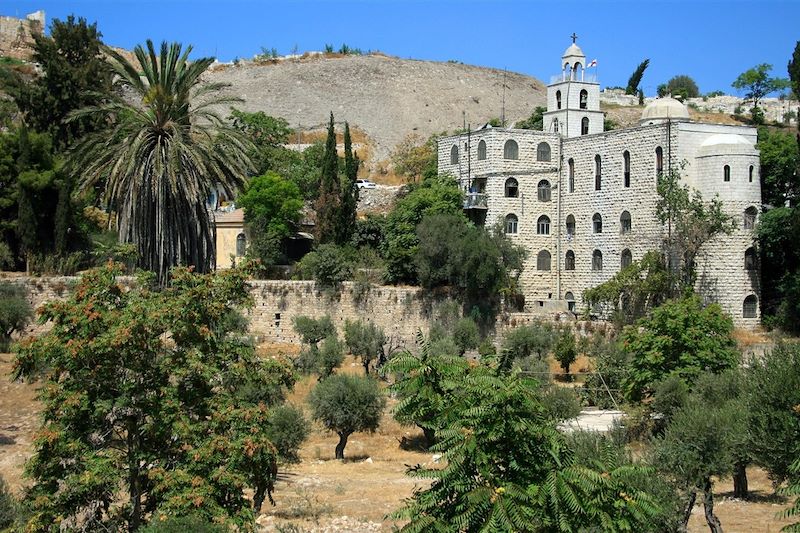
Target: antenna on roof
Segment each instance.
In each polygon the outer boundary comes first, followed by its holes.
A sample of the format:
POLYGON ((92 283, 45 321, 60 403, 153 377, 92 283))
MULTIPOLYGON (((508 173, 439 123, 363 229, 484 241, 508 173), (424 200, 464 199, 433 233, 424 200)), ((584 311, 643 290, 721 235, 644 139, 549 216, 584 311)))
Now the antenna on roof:
POLYGON ((502 96, 501 119, 501 126, 505 129, 505 100, 506 78, 506 69, 504 66, 503 75, 503 85, 502 96))
POLYGON ((462 123, 463 121, 462 129, 465 130, 466 130, 466 114, 465 110, 462 110, 462 123))

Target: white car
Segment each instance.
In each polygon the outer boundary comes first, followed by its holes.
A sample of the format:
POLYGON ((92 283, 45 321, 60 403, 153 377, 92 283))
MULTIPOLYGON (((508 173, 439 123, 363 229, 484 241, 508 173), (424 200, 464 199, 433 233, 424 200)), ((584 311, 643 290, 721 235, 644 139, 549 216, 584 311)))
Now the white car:
POLYGON ((364 188, 365 189, 372 189, 376 188, 376 184, 368 180, 362 179, 357 179, 356 182, 357 187, 360 189, 364 188))

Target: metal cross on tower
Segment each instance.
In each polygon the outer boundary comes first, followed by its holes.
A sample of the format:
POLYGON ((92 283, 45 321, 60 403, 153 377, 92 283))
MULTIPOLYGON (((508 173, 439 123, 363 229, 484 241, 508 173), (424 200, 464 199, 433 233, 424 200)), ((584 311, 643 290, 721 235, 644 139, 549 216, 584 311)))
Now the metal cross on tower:
POLYGON ((573 32, 573 34, 571 36, 573 43, 574 44, 576 42, 577 38, 578 37, 576 33, 573 32))

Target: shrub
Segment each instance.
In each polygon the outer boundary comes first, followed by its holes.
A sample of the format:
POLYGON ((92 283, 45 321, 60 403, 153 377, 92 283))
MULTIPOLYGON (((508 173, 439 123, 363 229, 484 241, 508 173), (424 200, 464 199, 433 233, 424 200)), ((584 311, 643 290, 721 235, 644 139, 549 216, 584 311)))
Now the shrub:
POLYGON ((341 365, 344 359, 344 349, 343 345, 336 336, 329 336, 323 340, 318 353, 316 367, 321 379, 328 377, 333 374, 335 370, 341 365))
POLYGON ((360 320, 354 321, 346 320, 345 325, 345 341, 351 354, 360 358, 365 374, 369 375, 369 367, 371 362, 376 359, 380 360, 384 352, 384 346, 386 339, 383 329, 370 322, 365 322, 360 320))
POLYGON ((503 343, 501 353, 501 365, 505 368, 510 368, 514 360, 524 359, 530 356, 534 355, 539 359, 543 359, 548 350, 552 347, 554 339, 554 334, 551 326, 545 323, 535 322, 530 325, 520 326, 510 331, 507 335, 503 343))
POLYGON ((547 417, 556 421, 560 421, 576 417, 581 413, 581 405, 579 397, 573 389, 560 386, 554 385, 547 388, 542 395, 541 401, 547 417))
POLYGON ((293 319, 293 325, 295 330, 301 337, 304 344, 315 346, 325 338, 337 334, 329 314, 317 319, 304 316, 298 316, 293 319))
POLYGON ((569 371, 570 365, 576 361, 577 357, 577 349, 573 333, 569 330, 565 330, 560 333, 555 343, 554 350, 553 350, 555 359, 559 362, 564 373, 569 377, 569 371))
POLYGON ((454 343, 457 345, 461 356, 467 351, 478 348, 480 339, 479 334, 478 327, 474 320, 467 318, 461 318, 456 324, 452 335, 454 343))
POLYGON ((322 244, 314 251, 306 255, 302 260, 299 267, 304 276, 311 277, 322 287, 334 287, 350 278, 352 271, 351 261, 348 250, 334 244, 322 244))
POLYGON ((268 417, 268 423, 267 434, 270 440, 275 446, 281 459, 286 462, 298 462, 299 458, 297 454, 299 448, 306 439, 310 431, 310 426, 308 421, 305 417, 301 408, 288 403, 273 408, 268 417))
POLYGON ((198 533, 226 533, 230 530, 223 525, 211 523, 204 517, 197 515, 167 517, 156 512, 153 518, 149 524, 138 530, 142 533, 183 533, 187 532, 198 533))
POLYGON ((329 430, 338 434, 339 440, 335 450, 335 458, 344 460, 344 450, 350 435, 355 432, 373 432, 378 428, 385 403, 385 398, 377 382, 373 378, 348 375, 334 375, 321 382, 311 391, 308 400, 312 408, 314 418, 320 422, 329 430))
POLYGON ((27 300, 26 289, 20 285, 3 281, 0 284, 0 350, 6 351, 10 342, 11 335, 15 332, 22 330, 29 322, 33 315, 31 307, 27 300))
POLYGON ((0 475, 0 531, 13 525, 17 518, 18 514, 18 505, 10 491, 4 479, 0 475))

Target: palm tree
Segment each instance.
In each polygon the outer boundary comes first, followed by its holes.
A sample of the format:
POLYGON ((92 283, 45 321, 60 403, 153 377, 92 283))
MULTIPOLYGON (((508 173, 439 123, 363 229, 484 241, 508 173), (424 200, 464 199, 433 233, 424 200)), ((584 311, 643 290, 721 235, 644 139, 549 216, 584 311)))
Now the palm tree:
POLYGON ((213 57, 189 61, 190 45, 181 53, 182 44, 162 42, 158 58, 151 40, 147 40, 147 51, 140 44, 133 50, 142 73, 116 51, 108 50, 119 90, 118 96, 100 105, 85 108, 71 114, 71 121, 87 115, 105 118, 110 127, 83 139, 72 152, 71 167, 81 175, 79 190, 97 188, 103 191, 102 200, 108 209, 115 211, 119 242, 136 244, 139 267, 155 272, 160 283, 165 283, 171 267, 180 264, 193 265, 198 271, 205 272, 211 268, 214 255, 213 227, 205 202, 212 189, 219 184, 231 196, 240 188, 253 166, 248 156, 249 141, 224 121, 214 109, 241 100, 219 93, 229 85, 221 83, 201 83, 200 78, 213 61, 213 57))

